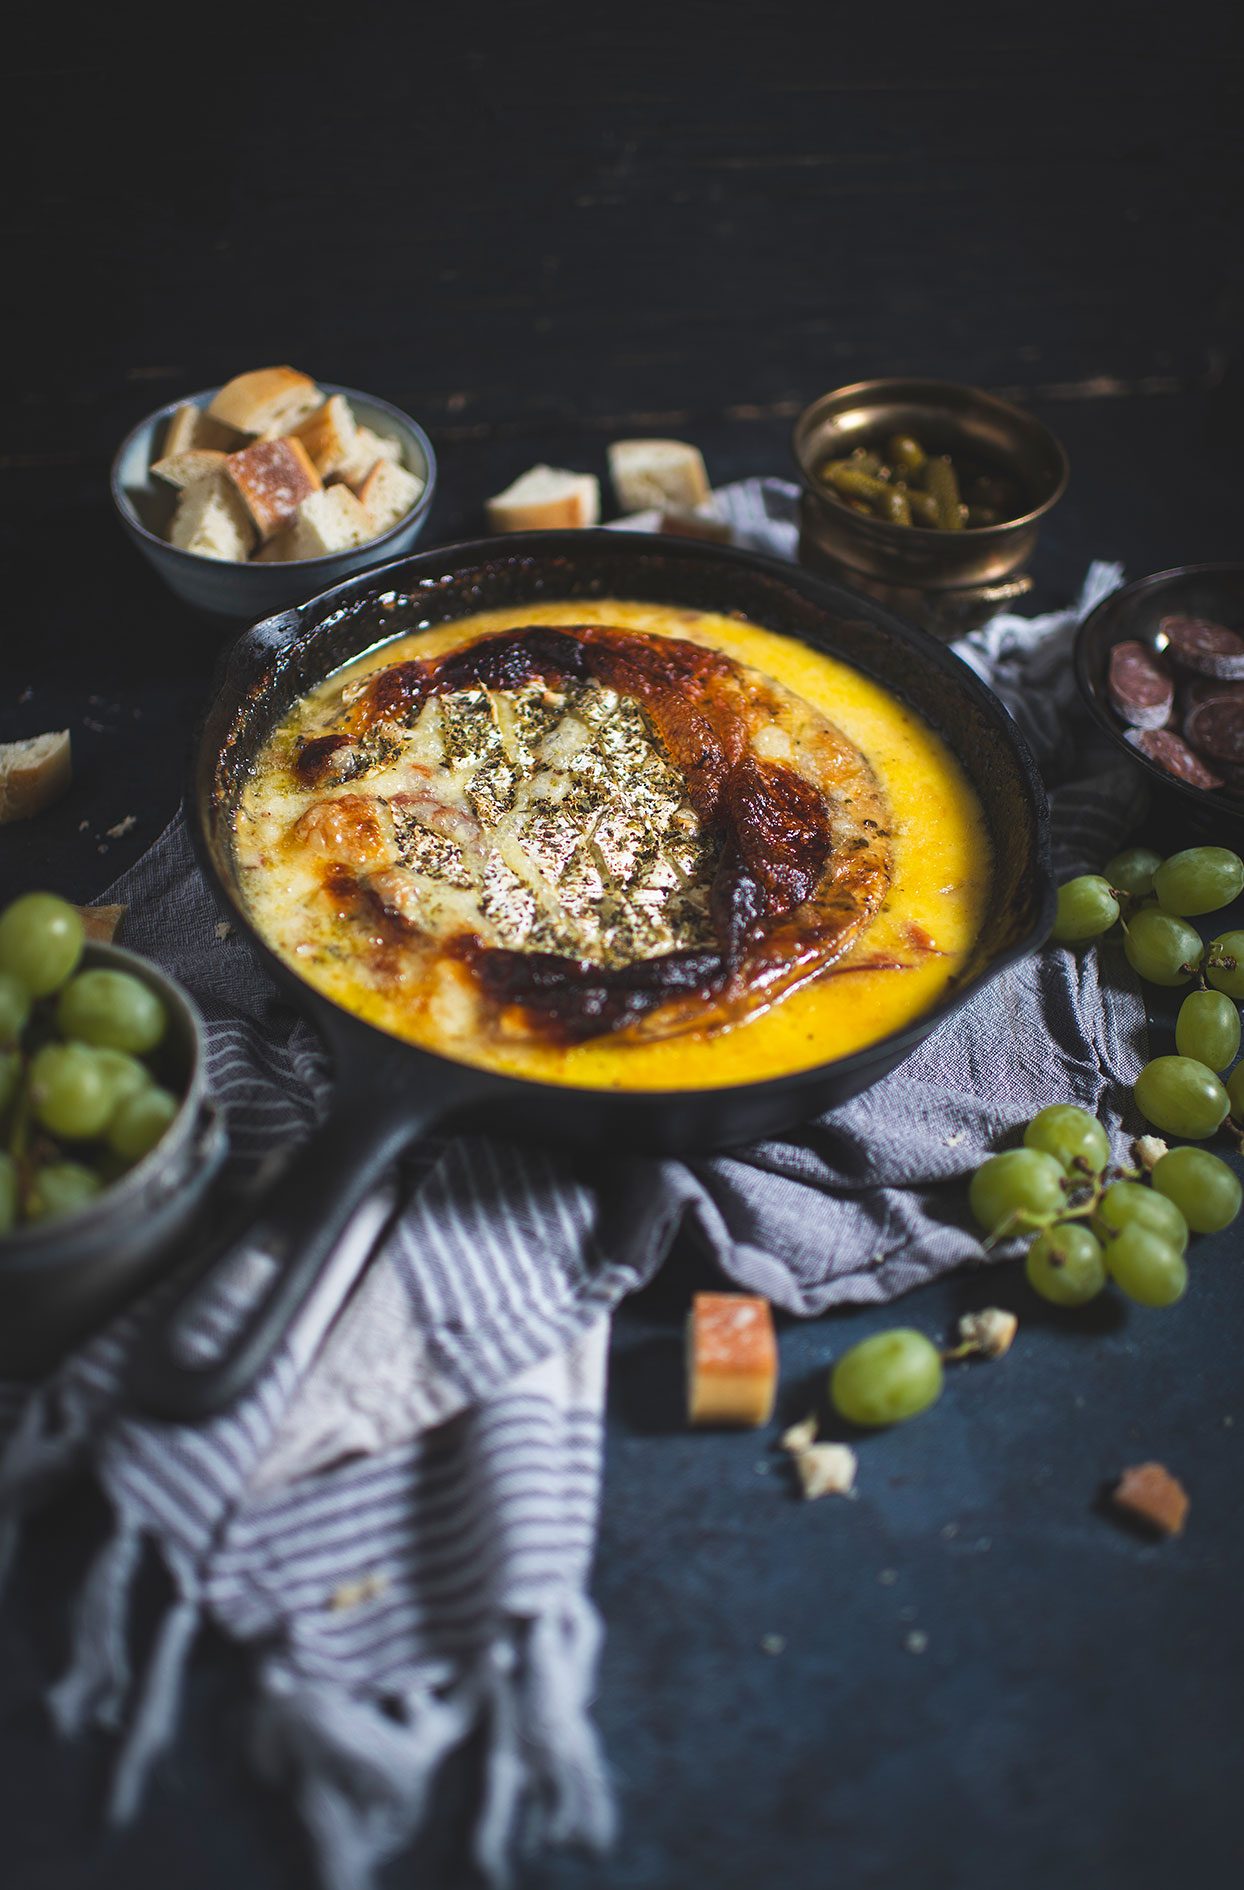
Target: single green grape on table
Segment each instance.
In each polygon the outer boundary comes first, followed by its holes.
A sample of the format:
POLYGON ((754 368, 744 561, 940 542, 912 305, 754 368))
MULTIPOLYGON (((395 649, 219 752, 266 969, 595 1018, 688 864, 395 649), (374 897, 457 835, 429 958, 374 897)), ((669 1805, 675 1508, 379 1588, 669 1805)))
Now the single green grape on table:
POLYGON ((1187 1266, 1182 1254, 1148 1226, 1133 1220, 1105 1245, 1104 1254, 1107 1269, 1122 1291, 1139 1304, 1151 1307, 1162 1307, 1172 1304, 1182 1296, 1187 1286, 1187 1266))
POLYGON ((1063 1167, 1053 1155, 1037 1148, 1020 1148, 991 1157, 975 1172, 969 1186, 969 1205, 974 1216, 988 1234, 1029 1232, 1057 1216, 1066 1204, 1063 1167))
POLYGON ((1159 1129, 1187 1140, 1203 1140, 1215 1133, 1227 1116, 1231 1106, 1229 1093, 1215 1073, 1202 1063, 1186 1056, 1160 1056, 1146 1065, 1137 1079, 1134 1090, 1137 1105, 1148 1120, 1159 1129))
POLYGON ((1128 920, 1124 940, 1124 950, 1129 963, 1142 979, 1166 987, 1182 986, 1194 974, 1201 961, 1203 947, 1199 933, 1182 918, 1155 907, 1142 907, 1128 920))
POLYGON ((1238 1057, 1241 1041, 1241 1024, 1239 1010, 1229 997, 1220 991, 1195 990, 1184 998, 1177 1018, 1175 1032, 1177 1050, 1181 1056, 1196 1060, 1217 1073, 1227 1069, 1238 1057))
POLYGON ((1240 1181, 1228 1165, 1207 1150, 1185 1146, 1170 1150, 1155 1163, 1151 1176, 1152 1187, 1160 1195, 1170 1200, 1182 1215, 1189 1228, 1198 1233, 1218 1232, 1231 1224, 1239 1213, 1244 1195, 1240 1181))
POLYGON ((835 1365, 829 1381, 830 1400, 836 1410, 848 1421, 864 1427, 878 1427, 910 1419, 936 1401, 942 1389, 943 1371, 941 1354, 926 1335, 913 1328, 896 1328, 872 1335, 851 1348, 835 1365))
POLYGON ((1071 1104, 1052 1104, 1041 1110, 1025 1129, 1023 1140, 1025 1147, 1051 1154, 1068 1175, 1099 1174, 1106 1168, 1110 1155, 1109 1138, 1101 1123, 1087 1112, 1071 1104))
POLYGON ((1219 910, 1232 902, 1244 888, 1244 861, 1234 852, 1218 846, 1198 846, 1177 853, 1166 859, 1154 874, 1153 889, 1163 910, 1183 916, 1193 916, 1219 910))
POLYGON ((1125 1179, 1113 1181, 1106 1189, 1095 1212, 1106 1229, 1117 1232, 1132 1224, 1139 1224, 1148 1228, 1181 1252, 1186 1249, 1189 1238, 1189 1226, 1176 1203, 1162 1193, 1155 1193, 1150 1187, 1125 1179))
POLYGON ((1113 857, 1102 871, 1111 888, 1136 898, 1145 897, 1153 891, 1155 873, 1162 864, 1162 857, 1148 849, 1139 847, 1124 850, 1113 857))
POLYGON ((1205 976, 1209 985, 1238 1003, 1244 1001, 1244 931, 1236 930, 1220 935, 1211 942, 1206 951, 1204 963, 1205 976))
POLYGON ((1100 1242, 1082 1221, 1068 1221, 1045 1229, 1032 1243, 1025 1262, 1026 1275, 1033 1288, 1040 1296, 1057 1305, 1071 1307, 1086 1304, 1101 1293, 1108 1281, 1100 1242))
POLYGON ((1051 935, 1056 942, 1070 944, 1086 942, 1104 934, 1119 917, 1120 909, 1107 879, 1096 875, 1082 875, 1067 882, 1058 889, 1056 912, 1051 935))

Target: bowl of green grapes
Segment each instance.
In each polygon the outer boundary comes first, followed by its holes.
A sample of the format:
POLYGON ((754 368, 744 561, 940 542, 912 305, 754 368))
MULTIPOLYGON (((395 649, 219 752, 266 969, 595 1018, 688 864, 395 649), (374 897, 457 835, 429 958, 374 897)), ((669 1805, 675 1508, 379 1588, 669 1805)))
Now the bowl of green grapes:
POLYGON ((224 1156, 224 1130, 208 1095, 202 1020, 189 996, 150 962, 117 946, 89 941, 78 909, 52 893, 29 893, 0 910, 0 1373, 35 1373, 119 1308, 184 1243, 206 1206, 207 1192, 224 1156))

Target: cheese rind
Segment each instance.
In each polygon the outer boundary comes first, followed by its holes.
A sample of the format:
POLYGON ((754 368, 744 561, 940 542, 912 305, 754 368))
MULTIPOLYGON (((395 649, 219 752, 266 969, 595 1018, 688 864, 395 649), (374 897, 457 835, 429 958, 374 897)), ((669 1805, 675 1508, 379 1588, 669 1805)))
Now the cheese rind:
POLYGON ((693 1426, 722 1425, 754 1428, 766 1424, 772 1415, 778 1379, 778 1353, 769 1302, 760 1296, 705 1293, 695 1295, 687 1323, 687 1419, 693 1426))

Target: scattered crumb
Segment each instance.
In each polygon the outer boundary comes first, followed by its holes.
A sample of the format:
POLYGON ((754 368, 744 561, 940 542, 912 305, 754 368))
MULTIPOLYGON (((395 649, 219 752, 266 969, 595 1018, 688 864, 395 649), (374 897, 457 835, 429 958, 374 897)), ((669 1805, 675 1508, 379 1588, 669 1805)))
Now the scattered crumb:
POLYGON ((903 1644, 906 1651, 913 1654, 923 1654, 927 1649, 930 1640, 927 1632, 919 1629, 914 1629, 905 1636, 903 1644))
POLYGON ((894 1586, 898 1580, 898 1572, 890 1567, 880 1571, 877 1579, 880 1585, 887 1586, 894 1586))
POLYGON ((79 832, 89 831, 90 821, 85 819, 79 822, 78 827, 79 832))
POLYGON ((1175 1535, 1182 1532, 1190 1501, 1182 1486, 1162 1464, 1148 1462, 1125 1469, 1112 1494, 1114 1504, 1135 1516, 1163 1535, 1175 1535))
POLYGON ((805 1499, 812 1500, 828 1494, 848 1495, 853 1492, 858 1463, 855 1451, 845 1444, 823 1443, 810 1445, 796 1454, 795 1461, 805 1499))
POLYGON ((780 1447, 796 1455, 811 1446, 815 1441, 818 1427, 815 1415, 810 1415, 803 1420, 788 1428, 779 1439, 780 1447))
POLYGON ((1168 1151, 1168 1146, 1162 1138, 1152 1135, 1146 1135, 1137 1139, 1133 1145, 1133 1151, 1140 1166, 1147 1172, 1151 1172, 1158 1162, 1168 1151))
POLYGON ((886 1256, 884 1252, 878 1251, 871 1256, 867 1263, 871 1268, 879 1268, 884 1264, 886 1256))
POLYGON ((125 816, 122 820, 106 830, 109 837, 115 839, 120 839, 124 837, 137 825, 137 817, 131 814, 125 816))
POLYGON ((217 923, 214 928, 214 932, 217 939, 224 939, 232 936, 233 929, 230 923, 222 920, 217 923))
POLYGON ((100 855, 105 855, 110 850, 107 842, 97 845, 97 853, 100 855))
POLYGON ((961 1129, 956 1131, 945 1139, 944 1145, 949 1148, 958 1146, 967 1138, 967 1130, 961 1129))
POLYGON ((381 1572, 374 1572, 340 1584, 328 1599, 327 1606, 333 1612, 348 1610, 375 1599, 386 1591, 389 1579, 381 1572))
POLYGON ((766 1654, 776 1656, 784 1652, 786 1645, 785 1638, 779 1634, 771 1633, 763 1636, 760 1642, 760 1648, 766 1654))
POLYGON ((109 906, 75 907, 81 917, 86 937, 95 942, 109 943, 113 940, 121 920, 128 909, 126 905, 109 905, 109 906))
POLYGON ((958 1535, 959 1525, 955 1522, 951 1521, 942 1526, 940 1533, 943 1539, 948 1540, 952 1540, 958 1535))
POLYGON ((962 1315, 958 1323, 960 1345, 946 1356, 961 1357, 974 1353, 991 1360, 1001 1357, 1010 1349, 1018 1329, 1018 1319, 1014 1313, 997 1307, 990 1307, 962 1315))

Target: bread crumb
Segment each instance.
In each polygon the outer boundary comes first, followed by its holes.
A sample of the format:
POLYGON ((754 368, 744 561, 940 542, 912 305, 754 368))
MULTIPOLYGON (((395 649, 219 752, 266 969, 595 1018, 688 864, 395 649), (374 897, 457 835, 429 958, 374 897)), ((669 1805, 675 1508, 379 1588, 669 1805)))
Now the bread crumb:
POLYGON ((373 1572, 367 1575, 342 1583, 329 1597, 327 1607, 334 1612, 343 1611, 357 1607, 377 1598, 387 1590, 388 1578, 381 1572, 373 1572))
POLYGON ((906 1651, 916 1655, 923 1654, 927 1649, 930 1640, 927 1632, 919 1629, 913 1629, 904 1638, 903 1644, 906 1651))
POLYGON ((772 1656, 780 1655, 785 1650, 786 1644, 785 1638, 779 1634, 771 1633, 763 1636, 760 1643, 761 1651, 772 1656))
POLYGON ((1133 1145, 1134 1154, 1142 1169, 1151 1173, 1156 1164, 1168 1151, 1168 1145, 1162 1138, 1152 1135, 1146 1135, 1137 1139, 1133 1145))
POLYGON ((898 1580, 898 1570, 887 1568, 880 1571, 877 1579, 881 1586, 894 1586, 898 1580))
POLYGON ((781 1449, 797 1454, 808 1448, 815 1442, 818 1427, 815 1415, 810 1415, 788 1428, 782 1435, 779 1441, 781 1449))
POLYGON ((86 938, 93 942, 111 943, 121 921, 128 909, 127 905, 107 905, 109 906, 75 907, 82 920, 86 938))
POLYGON ((795 1461, 805 1499, 813 1500, 828 1494, 849 1495, 853 1493, 858 1464, 856 1453, 847 1444, 821 1443, 808 1446, 796 1455, 795 1461))
POLYGON ((224 939, 232 936, 233 929, 230 923, 224 920, 217 922, 214 928, 214 932, 217 939, 224 939))
POLYGON ((1002 1356, 1010 1349, 1018 1329, 1018 1321, 1015 1313, 996 1307, 989 1307, 962 1315, 958 1323, 959 1345, 950 1356, 959 1357, 974 1353, 991 1360, 1002 1356))
POLYGON ((119 839, 128 834, 137 824, 137 817, 131 814, 106 830, 110 838, 119 839))
POLYGON ((1114 1504, 1147 1524, 1161 1534, 1167 1536, 1181 1534, 1189 1507, 1189 1498, 1179 1481, 1159 1462, 1146 1462, 1124 1470, 1112 1494, 1114 1504))

